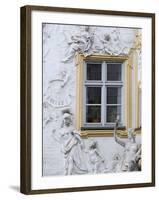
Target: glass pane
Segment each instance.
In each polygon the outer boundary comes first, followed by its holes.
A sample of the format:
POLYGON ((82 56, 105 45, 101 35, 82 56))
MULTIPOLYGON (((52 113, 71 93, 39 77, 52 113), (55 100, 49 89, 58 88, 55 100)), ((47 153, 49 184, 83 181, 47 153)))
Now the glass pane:
POLYGON ((101 76, 102 78, 101 73, 101 64, 93 63, 87 63, 87 80, 101 80, 101 76))
POLYGON ((121 121, 121 106, 107 106, 107 122, 112 123, 114 123, 116 120, 118 115, 119 117, 119 121, 121 121))
POLYGON ((117 64, 111 63, 112 64, 107 64, 107 80, 110 81, 121 81, 121 71, 122 67, 121 69, 121 64, 117 64))
POLYGON ((86 90, 86 103, 89 104, 101 104, 101 87, 87 87, 86 90))
POLYGON ((107 87, 107 104, 121 104, 121 87, 107 87))
POLYGON ((100 123, 101 121, 101 106, 87 106, 86 111, 86 122, 89 123, 100 123))

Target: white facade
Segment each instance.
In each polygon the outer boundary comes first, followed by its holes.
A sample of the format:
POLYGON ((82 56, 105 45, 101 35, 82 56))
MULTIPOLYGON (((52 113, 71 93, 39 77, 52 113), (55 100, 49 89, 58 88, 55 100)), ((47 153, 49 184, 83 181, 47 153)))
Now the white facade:
MULTIPOLYGON (((130 51, 135 46, 138 57, 137 63, 138 71, 137 83, 141 87, 141 53, 140 44, 136 42, 141 35, 141 30, 126 28, 102 27, 90 27, 71 25, 43 24, 43 176, 60 175, 64 175, 64 156, 61 150, 61 144, 53 137, 53 130, 60 131, 62 124, 62 111, 67 108, 71 111, 73 118, 73 127, 76 116, 76 68, 75 57, 76 53, 81 53, 87 56, 95 53, 113 55, 128 55, 130 51)), ((114 137, 106 137, 93 137, 83 138, 86 150, 88 150, 90 142, 93 140, 97 141, 99 150, 105 161, 106 168, 111 168, 114 156, 122 157, 125 149, 115 142, 114 137)), ((137 102, 135 99, 136 89, 136 82, 132 83, 132 104, 135 108, 137 102)), ((132 108, 132 127, 136 129, 136 110, 132 108)), ((132 75, 131 79, 135 80, 135 72, 133 64, 131 67, 132 71, 132 75)), ((136 137, 137 144, 141 143, 140 135, 136 137)), ((127 141, 127 138, 122 140, 127 141)))

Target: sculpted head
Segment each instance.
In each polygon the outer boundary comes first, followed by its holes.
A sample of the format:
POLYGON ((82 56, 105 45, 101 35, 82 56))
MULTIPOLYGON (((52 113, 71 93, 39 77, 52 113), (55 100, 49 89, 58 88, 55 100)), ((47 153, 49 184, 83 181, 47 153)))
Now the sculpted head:
POLYGON ((68 126, 71 125, 72 121, 72 118, 70 113, 64 113, 63 115, 63 119, 64 125, 68 126))
POLYGON ((98 148, 97 147, 97 141, 93 140, 90 142, 89 148, 90 150, 98 148))

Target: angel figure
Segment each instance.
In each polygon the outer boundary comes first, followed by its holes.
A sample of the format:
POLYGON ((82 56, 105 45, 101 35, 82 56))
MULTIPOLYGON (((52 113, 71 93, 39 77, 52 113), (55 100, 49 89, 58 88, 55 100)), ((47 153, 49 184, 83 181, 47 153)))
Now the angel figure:
POLYGON ((121 170, 121 158, 120 154, 116 153, 115 153, 112 158, 111 167, 110 168, 110 172, 120 172, 121 170))
POLYGON ((92 141, 90 145, 89 144, 89 149, 88 154, 91 170, 91 172, 96 173, 94 174, 104 172, 106 171, 105 162, 105 161, 98 148, 98 146, 97 141, 92 141))

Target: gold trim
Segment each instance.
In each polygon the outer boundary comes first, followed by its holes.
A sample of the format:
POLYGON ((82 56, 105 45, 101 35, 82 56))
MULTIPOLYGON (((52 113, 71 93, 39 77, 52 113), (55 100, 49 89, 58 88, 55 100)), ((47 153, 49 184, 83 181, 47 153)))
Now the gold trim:
MULTIPOLYGON (((83 98, 83 80, 84 76, 83 67, 84 61, 90 60, 97 61, 101 60, 99 61, 109 60, 117 62, 120 61, 124 62, 125 73, 124 76, 124 90, 125 90, 124 94, 124 98, 125 110, 124 109, 125 123, 126 129, 132 126, 132 99, 131 101, 132 96, 132 69, 132 53, 128 56, 112 56, 96 54, 85 57, 84 55, 77 53, 75 58, 76 62, 76 79, 77 77, 76 90, 77 93, 76 98, 76 115, 77 117, 75 123, 76 125, 76 129, 80 132, 82 136, 86 137, 91 136, 112 136, 114 131, 110 130, 81 130, 83 118, 83 111, 82 113, 83 108, 82 104, 83 98)), ((123 131, 119 131, 121 137, 126 137, 127 134, 123 131)))
POLYGON ((103 61, 109 61, 107 60, 111 61, 115 61, 114 60, 117 62, 118 61, 122 61, 122 62, 128 59, 128 56, 114 56, 106 55, 98 54, 94 54, 86 57, 82 56, 84 61, 91 61, 89 60, 94 61, 100 61, 98 60, 103 61))
MULTIPOLYGON (((81 137, 98 137, 96 136, 101 137, 112 137, 114 134, 114 130, 83 130, 85 131, 81 131, 81 137)), ((127 138, 128 136, 127 130, 118 130, 117 133, 119 137, 123 138, 127 138)), ((141 134, 141 129, 139 129, 135 131, 135 133, 136 135, 141 134)))
POLYGON ((140 86, 140 81, 138 84, 138 121, 140 127, 141 125, 141 98, 142 92, 140 86))
POLYGON ((79 132, 80 130, 80 129, 82 122, 83 119, 82 114, 82 104, 83 94, 82 90, 83 91, 82 87, 83 79, 83 56, 79 54, 76 54, 76 69, 77 67, 76 72, 76 79, 77 77, 76 90, 76 116, 79 116, 77 117, 76 118, 76 122, 75 120, 76 128, 79 132))
POLYGON ((136 106, 135 113, 136 111, 135 116, 135 120, 136 118, 135 125, 137 127, 139 127, 140 123, 139 125, 139 92, 138 88, 139 90, 138 85, 138 64, 137 60, 138 60, 137 52, 134 52, 134 60, 135 66, 134 64, 135 72, 135 104, 136 106))
POLYGON ((132 127, 132 77, 133 61, 133 54, 132 51, 129 55, 128 63, 127 68, 126 66, 128 72, 127 75, 127 80, 125 85, 127 85, 127 90, 125 94, 127 97, 127 121, 126 119, 127 123, 127 128, 132 127))

